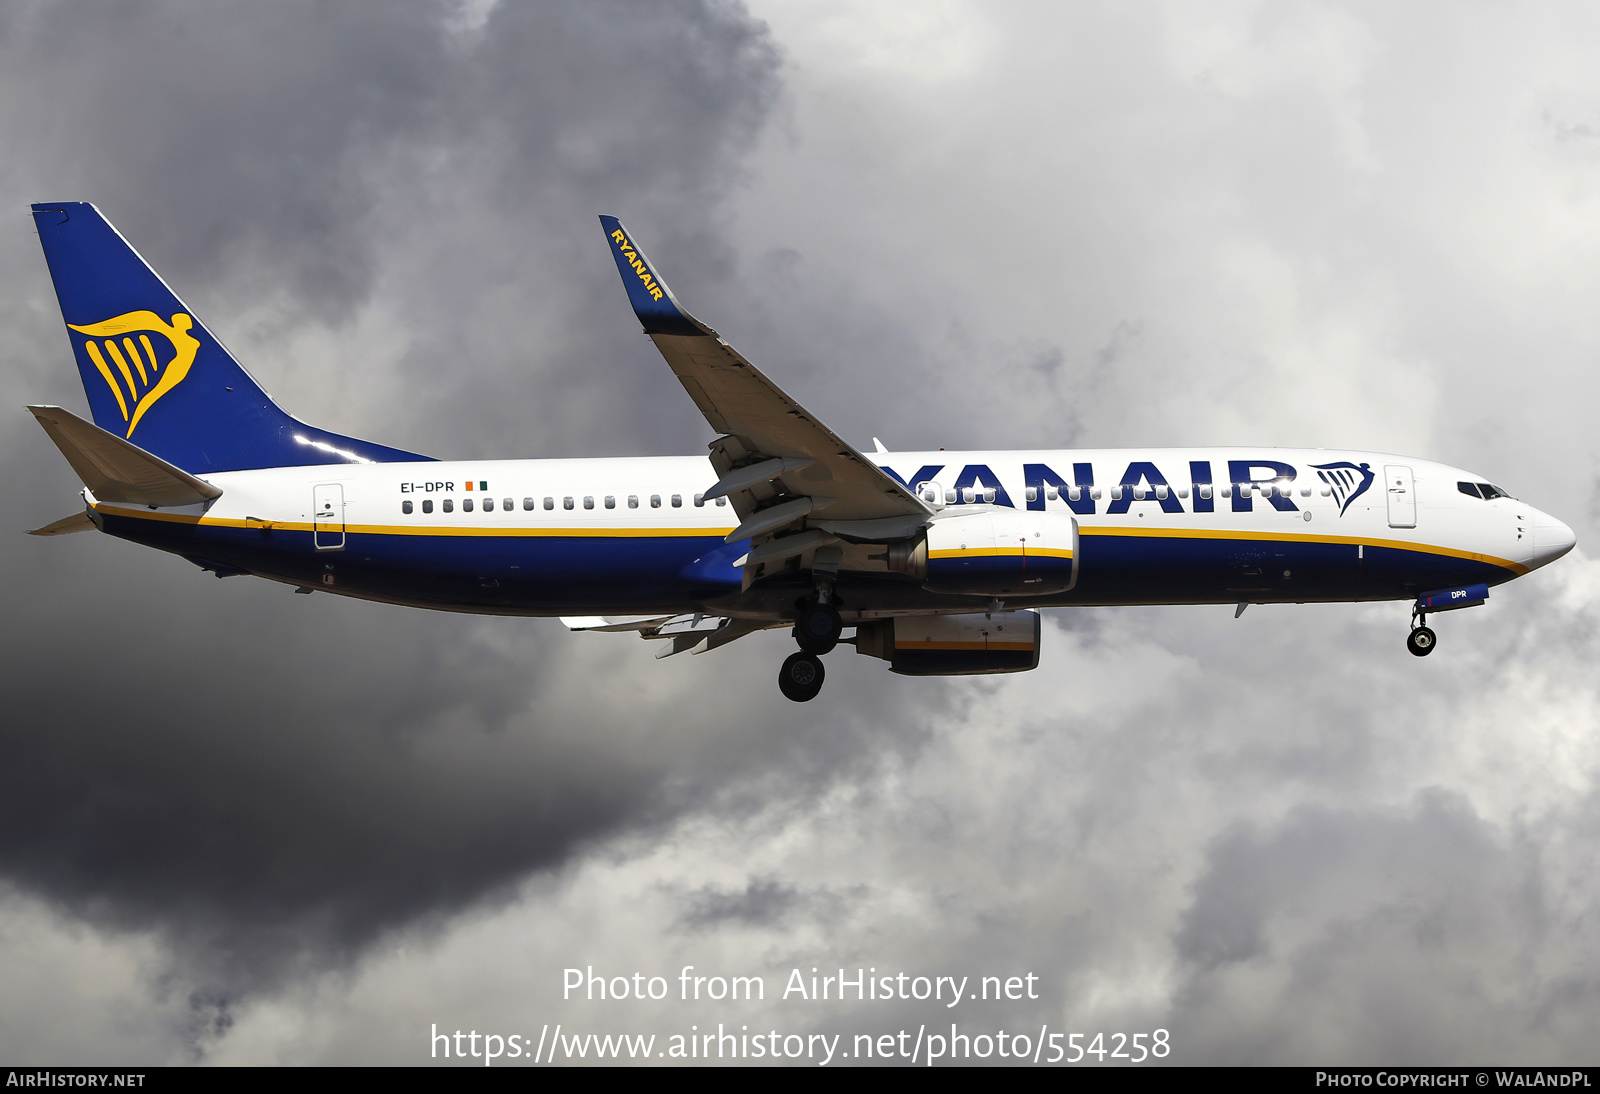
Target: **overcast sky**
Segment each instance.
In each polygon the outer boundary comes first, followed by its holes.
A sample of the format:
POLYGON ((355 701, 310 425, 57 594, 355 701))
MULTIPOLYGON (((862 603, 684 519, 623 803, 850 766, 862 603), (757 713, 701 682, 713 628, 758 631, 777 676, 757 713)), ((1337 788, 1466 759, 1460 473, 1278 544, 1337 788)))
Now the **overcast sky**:
POLYGON ((1600 563, 1600 467, 1592 424, 1600 374, 1600 12, 1591 5, 796 3, 127 3, 105 7, 34 1, 0 8, 0 351, 15 404, 4 420, 7 604, 0 639, 0 1060, 10 1063, 423 1062, 430 1029, 686 1033, 691 1024, 853 1035, 958 1021, 969 1031, 1169 1032, 1178 1063, 1592 1063, 1600 1009, 1600 563), (218 581, 181 560, 95 534, 45 540, 20 534, 74 511, 78 482, 22 404, 85 405, 27 203, 92 199, 289 410, 322 427, 448 458, 701 453, 711 433, 631 317, 594 214, 618 213, 688 306, 845 437, 902 448, 1264 444, 1374 448, 1464 465, 1575 527, 1576 552, 1438 624, 1441 648, 1424 662, 1406 654, 1407 605, 1094 609, 1048 614, 1039 671, 994 679, 907 680, 841 647, 820 700, 800 707, 777 695, 781 633, 666 662, 632 636, 570 635, 554 620, 482 620, 310 595, 246 578, 218 581), (1037 999, 947 1009, 928 1003, 810 1004, 778 998, 792 968, 1037 978, 1037 999), (588 965, 609 975, 762 975, 764 1004, 563 1003, 562 969, 588 965))

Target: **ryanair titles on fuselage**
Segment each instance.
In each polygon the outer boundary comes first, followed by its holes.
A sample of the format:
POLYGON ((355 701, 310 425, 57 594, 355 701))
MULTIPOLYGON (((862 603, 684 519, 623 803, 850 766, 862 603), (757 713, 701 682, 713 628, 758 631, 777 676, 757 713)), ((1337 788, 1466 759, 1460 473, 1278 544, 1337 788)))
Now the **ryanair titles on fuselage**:
MULTIPOLYGON (((1182 495, 1188 495, 1193 512, 1214 512, 1218 499, 1227 501, 1233 512, 1251 512, 1258 495, 1279 511, 1290 512, 1299 509, 1292 499, 1298 471, 1292 464, 1267 458, 1222 460, 1187 460, 1186 476, 1171 478, 1151 460, 1131 460, 1117 482, 1097 483, 1093 462, 1071 462, 1071 481, 1043 461, 1022 463, 1026 508, 1043 511, 1052 487, 1074 512, 1085 515, 1096 513, 1102 486, 1116 487, 1104 512, 1111 514, 1127 513, 1134 500, 1154 501, 1167 513, 1185 513, 1182 495), (1225 476, 1217 477, 1217 464, 1225 465, 1225 476)), ((1016 507, 999 478, 987 464, 964 464, 956 472, 953 465, 925 464, 908 476, 887 465, 881 469, 915 492, 931 484, 954 493, 956 501, 967 500, 966 491, 994 492, 993 504, 1016 507)), ((1318 487, 1327 487, 1342 511, 1368 491, 1376 476, 1369 463, 1336 460, 1309 466, 1317 473, 1318 487)))

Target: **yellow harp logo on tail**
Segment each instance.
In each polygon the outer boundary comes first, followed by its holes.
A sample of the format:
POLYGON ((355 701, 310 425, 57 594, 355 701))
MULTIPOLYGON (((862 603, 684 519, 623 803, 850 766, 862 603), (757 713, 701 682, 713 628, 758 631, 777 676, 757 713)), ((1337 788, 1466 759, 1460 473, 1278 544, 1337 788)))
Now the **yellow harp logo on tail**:
POLYGON ((193 363, 201 343, 187 332, 193 327, 193 319, 183 312, 172 315, 170 325, 153 312, 142 309, 84 326, 68 324, 69 328, 86 336, 85 351, 113 393, 128 427, 124 437, 130 437, 148 409, 186 377, 193 363), (153 335, 166 344, 162 345, 152 340, 153 335))

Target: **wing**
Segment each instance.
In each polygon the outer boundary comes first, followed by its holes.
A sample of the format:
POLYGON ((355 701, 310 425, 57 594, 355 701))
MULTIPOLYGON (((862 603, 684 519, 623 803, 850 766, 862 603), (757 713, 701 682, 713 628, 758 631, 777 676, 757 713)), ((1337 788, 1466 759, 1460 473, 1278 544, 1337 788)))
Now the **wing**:
POLYGON ((682 308, 625 228, 613 216, 600 216, 636 317, 719 437, 711 446, 711 461, 720 478, 706 498, 728 495, 741 521, 727 541, 749 538, 766 545, 765 561, 815 548, 835 535, 878 542, 911 534, 929 519, 931 508, 820 422, 705 325, 682 308))

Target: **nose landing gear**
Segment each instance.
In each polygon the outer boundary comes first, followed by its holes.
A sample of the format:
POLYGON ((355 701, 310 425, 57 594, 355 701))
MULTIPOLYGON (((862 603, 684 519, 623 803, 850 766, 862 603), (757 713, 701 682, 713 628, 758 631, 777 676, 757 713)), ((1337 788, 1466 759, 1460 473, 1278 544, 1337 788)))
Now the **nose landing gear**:
POLYGON ((1426 656, 1433 651, 1437 643, 1436 633, 1426 625, 1426 615, 1419 605, 1413 606, 1412 621, 1412 629, 1407 639, 1407 648, 1414 656, 1421 657, 1426 656))

